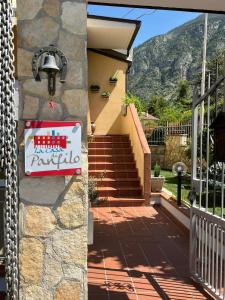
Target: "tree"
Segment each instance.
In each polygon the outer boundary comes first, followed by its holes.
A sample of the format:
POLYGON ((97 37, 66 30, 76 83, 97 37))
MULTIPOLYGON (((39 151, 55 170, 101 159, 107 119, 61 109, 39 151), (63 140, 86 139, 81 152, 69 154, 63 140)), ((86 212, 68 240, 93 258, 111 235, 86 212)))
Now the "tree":
POLYGON ((162 114, 164 109, 167 107, 168 107, 168 100, 161 96, 153 96, 149 102, 148 105, 148 109, 147 107, 148 112, 156 117, 160 118, 162 114))
POLYGON ((189 86, 190 88, 188 81, 184 80, 180 80, 178 84, 177 95, 177 99, 180 100, 189 98, 190 94, 189 86))
POLYGON ((160 122, 159 120, 160 125, 165 125, 168 123, 175 123, 181 121, 182 115, 182 113, 180 109, 176 107, 168 107, 164 109, 160 117, 160 122))
POLYGON ((140 98, 137 96, 130 93, 128 93, 125 98, 124 100, 124 104, 128 105, 130 104, 134 104, 137 110, 139 116, 145 109, 144 101, 140 98))
POLYGON ((190 121, 192 116, 192 100, 191 83, 186 80, 181 80, 178 82, 178 86, 175 94, 174 97, 176 100, 176 102, 174 104, 175 108, 181 112, 180 119, 179 121, 190 121))

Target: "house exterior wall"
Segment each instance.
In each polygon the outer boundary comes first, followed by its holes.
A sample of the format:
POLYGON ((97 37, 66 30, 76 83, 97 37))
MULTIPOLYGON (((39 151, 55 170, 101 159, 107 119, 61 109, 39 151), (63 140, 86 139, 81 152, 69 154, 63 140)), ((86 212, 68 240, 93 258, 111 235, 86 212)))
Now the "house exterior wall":
POLYGON ((20 299, 31 300, 39 299, 76 300, 87 299, 87 214, 88 210, 87 191, 87 172, 88 168, 87 161, 86 135, 87 129, 87 67, 86 44, 87 37, 86 28, 86 0, 71 0, 67 1, 61 0, 17 0, 18 31, 18 74, 20 101, 19 108, 18 140, 19 144, 19 228, 20 232, 19 251, 20 299), (82 131, 82 177, 26 177, 24 173, 24 121, 33 119, 38 120, 81 120, 83 124, 82 131), (50 44, 55 44, 66 56, 68 60, 68 73, 65 84, 61 84, 57 78, 56 86, 55 105, 54 109, 50 109, 46 78, 40 82, 34 82, 31 70, 31 61, 34 51, 50 44))
POLYGON ((98 135, 116 134, 120 134, 120 119, 122 115, 122 109, 123 101, 125 97, 126 93, 126 71, 128 66, 126 62, 123 62, 88 50, 88 83, 89 87, 93 84, 98 84, 100 87, 100 92, 96 93, 89 90, 89 93, 90 121, 94 122, 96 126, 95 134, 98 135), (109 79, 111 76, 115 76, 119 79, 115 86, 109 83, 109 79), (109 91, 111 94, 109 99, 103 99, 100 94, 104 91, 109 91))
POLYGON ((150 181, 151 159, 151 155, 149 147, 140 121, 135 107, 133 104, 132 104, 127 107, 127 116, 121 117, 120 126, 120 134, 125 134, 129 135, 135 159, 139 177, 143 192, 143 195, 148 203, 149 200, 150 192, 150 181))

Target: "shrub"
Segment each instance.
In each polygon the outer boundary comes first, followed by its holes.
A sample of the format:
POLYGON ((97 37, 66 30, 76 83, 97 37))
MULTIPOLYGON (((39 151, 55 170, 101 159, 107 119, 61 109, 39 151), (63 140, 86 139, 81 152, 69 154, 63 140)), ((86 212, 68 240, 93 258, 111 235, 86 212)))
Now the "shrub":
POLYGON ((154 177, 159 177, 160 175, 160 173, 161 169, 159 164, 158 166, 157 162, 154 167, 154 177))

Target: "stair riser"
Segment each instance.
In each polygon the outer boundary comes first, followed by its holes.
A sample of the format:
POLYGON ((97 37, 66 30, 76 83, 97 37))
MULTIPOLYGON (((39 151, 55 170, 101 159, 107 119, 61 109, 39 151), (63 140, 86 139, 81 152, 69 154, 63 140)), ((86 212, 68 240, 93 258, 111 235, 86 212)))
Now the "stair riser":
POLYGON ((93 142, 129 142, 129 137, 127 136, 117 136, 111 137, 113 136, 107 136, 101 137, 95 136, 93 140, 93 142))
POLYGON ((116 200, 117 201, 110 200, 109 201, 105 201, 94 204, 92 204, 92 207, 98 207, 96 206, 105 207, 134 207, 143 206, 145 202, 143 201, 138 201, 132 200, 128 202, 129 201, 124 202, 121 200, 122 201, 116 200))
POLYGON ((115 171, 120 170, 118 171, 125 170, 123 171, 128 170, 134 170, 135 172, 135 168, 136 168, 134 163, 126 164, 106 164, 102 163, 104 164, 98 163, 100 164, 89 164, 89 168, 90 172, 92 170, 107 170, 105 169, 115 171))
POLYGON ((131 162, 135 163, 134 162, 133 156, 129 156, 123 155, 125 156, 118 156, 120 157, 114 156, 110 157, 100 156, 101 157, 96 156, 92 156, 88 158, 88 159, 90 163, 93 162, 103 162, 101 163, 107 162, 111 163, 126 162, 131 162))
POLYGON ((102 177, 102 175, 104 175, 104 177, 111 178, 137 178, 138 174, 137 176, 137 171, 131 172, 104 172, 104 174, 99 174, 100 173, 93 170, 89 170, 89 176, 95 177, 98 178, 102 177))
POLYGON ((140 185, 138 180, 136 181, 123 181, 113 182, 115 181, 110 182, 106 182, 102 181, 103 182, 97 182, 97 186, 100 187, 111 187, 115 188, 126 187, 137 187, 137 189, 140 185))
POLYGON ((88 146, 89 149, 98 148, 108 148, 119 149, 123 148, 122 149, 126 148, 131 150, 131 148, 130 143, 118 142, 109 143, 103 142, 98 142, 100 143, 92 142, 94 143, 89 143, 88 146))
POLYGON ((131 149, 96 149, 92 148, 94 149, 89 149, 88 151, 89 155, 115 155, 113 154, 119 155, 117 154, 124 155, 130 155, 131 153, 131 149))
POLYGON ((131 206, 142 206, 145 202, 142 191, 134 157, 130 141, 128 136, 98 136, 88 145, 89 163, 89 176, 101 179, 101 180, 96 181, 98 189, 98 196, 105 200, 93 205, 106 206, 118 206, 122 207, 131 206))
POLYGON ((129 197, 140 197, 140 198, 142 197, 141 190, 137 190, 133 191, 135 190, 129 191, 131 190, 125 190, 121 191, 121 190, 110 191, 104 190, 106 191, 102 190, 104 191, 98 191, 99 198, 100 197, 118 197, 116 198, 122 197, 120 198, 129 197))

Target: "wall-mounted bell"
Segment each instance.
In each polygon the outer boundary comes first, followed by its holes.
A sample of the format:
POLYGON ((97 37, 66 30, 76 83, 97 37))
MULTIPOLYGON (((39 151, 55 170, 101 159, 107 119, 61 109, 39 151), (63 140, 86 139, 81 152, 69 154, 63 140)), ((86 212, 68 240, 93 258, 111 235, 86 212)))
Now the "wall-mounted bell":
POLYGON ((55 56, 51 54, 47 54, 44 58, 44 63, 42 67, 41 66, 41 70, 47 73, 52 72, 58 73, 57 72, 59 71, 59 67, 57 66, 55 56))
POLYGON ((55 93, 56 79, 57 74, 59 73, 60 78, 60 82, 64 84, 67 72, 67 60, 64 54, 57 48, 53 45, 49 45, 51 46, 41 48, 37 50, 34 54, 32 61, 32 69, 34 77, 36 81, 41 81, 41 72, 43 72, 47 73, 48 77, 48 89, 49 95, 54 96, 55 93))
POLYGON ((59 70, 59 68, 56 63, 55 57, 53 54, 49 54, 49 52, 44 58, 44 63, 41 67, 41 70, 47 73, 48 77, 48 91, 51 96, 54 96, 56 87, 56 75, 59 70))

